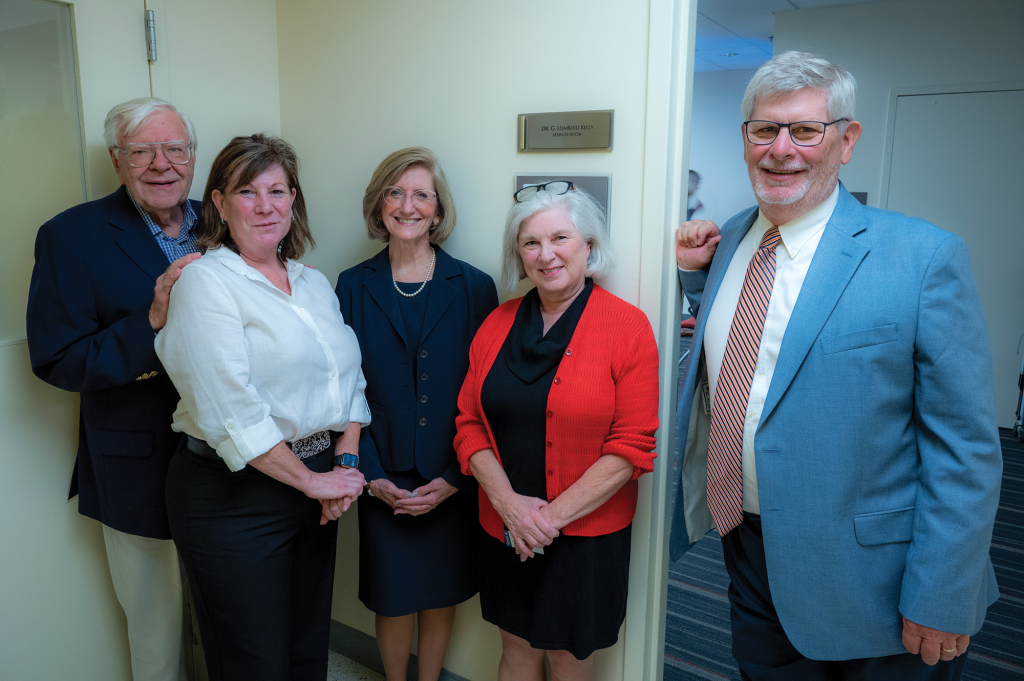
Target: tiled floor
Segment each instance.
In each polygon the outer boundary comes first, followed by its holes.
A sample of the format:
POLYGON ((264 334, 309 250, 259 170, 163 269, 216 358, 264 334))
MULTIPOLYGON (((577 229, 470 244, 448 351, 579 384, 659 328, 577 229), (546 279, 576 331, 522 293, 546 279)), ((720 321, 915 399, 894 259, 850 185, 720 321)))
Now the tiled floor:
POLYGON ((330 650, 327 681, 386 681, 384 676, 330 650))

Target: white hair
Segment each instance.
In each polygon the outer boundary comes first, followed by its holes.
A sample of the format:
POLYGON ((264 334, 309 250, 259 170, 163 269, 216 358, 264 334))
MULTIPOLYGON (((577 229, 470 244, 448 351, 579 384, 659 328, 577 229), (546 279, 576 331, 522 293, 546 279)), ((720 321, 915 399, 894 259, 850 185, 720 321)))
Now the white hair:
POLYGON ((521 280, 526 278, 526 271, 519 253, 518 237, 521 223, 540 211, 557 209, 564 212, 590 247, 585 276, 600 277, 607 273, 614 264, 607 242, 608 234, 606 218, 603 209, 588 193, 578 188, 558 196, 547 191, 537 191, 511 207, 506 217, 502 253, 502 280, 506 289, 511 292, 517 291, 521 280))
POLYGON ((810 53, 787 51, 775 57, 760 67, 748 84, 741 104, 743 120, 751 120, 757 99, 768 99, 778 95, 786 94, 806 88, 828 91, 828 110, 829 122, 844 118, 854 120, 856 83, 852 75, 834 63, 810 53))
POLYGON ((131 136, 152 116, 161 111, 170 111, 178 117, 187 130, 189 147, 194 148, 198 145, 194 128, 187 116, 180 112, 170 103, 161 99, 150 97, 144 97, 131 100, 114 106, 108 113, 104 122, 104 140, 108 148, 118 148, 118 136, 131 136))

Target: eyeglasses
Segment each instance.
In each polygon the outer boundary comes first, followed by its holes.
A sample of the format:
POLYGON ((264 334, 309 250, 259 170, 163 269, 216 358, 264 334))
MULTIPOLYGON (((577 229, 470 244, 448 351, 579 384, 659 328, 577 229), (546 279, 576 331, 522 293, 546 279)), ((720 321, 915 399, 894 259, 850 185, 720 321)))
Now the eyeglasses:
POLYGON ((158 146, 169 163, 181 165, 188 163, 192 157, 192 147, 182 140, 164 142, 162 143, 145 143, 129 144, 124 148, 116 147, 126 155, 130 167, 148 167, 155 159, 158 146))
POLYGON ((575 190, 575 186, 571 181, 563 180, 554 180, 546 183, 524 187, 514 193, 514 198, 517 203, 520 202, 532 194, 542 191, 547 191, 552 194, 557 195, 565 194, 571 190, 575 190))
POLYGON ((385 188, 383 195, 385 201, 392 206, 398 206, 403 205, 407 196, 411 197, 415 205, 425 207, 434 205, 437 201, 437 193, 429 190, 421 189, 414 190, 410 193, 406 193, 402 188, 392 186, 385 188))
POLYGON ((774 142, 782 128, 788 128, 791 139, 795 145, 803 147, 818 146, 823 140, 827 127, 849 119, 841 118, 828 123, 813 121, 802 121, 785 124, 771 121, 753 120, 744 122, 747 140, 753 145, 768 145, 774 142))

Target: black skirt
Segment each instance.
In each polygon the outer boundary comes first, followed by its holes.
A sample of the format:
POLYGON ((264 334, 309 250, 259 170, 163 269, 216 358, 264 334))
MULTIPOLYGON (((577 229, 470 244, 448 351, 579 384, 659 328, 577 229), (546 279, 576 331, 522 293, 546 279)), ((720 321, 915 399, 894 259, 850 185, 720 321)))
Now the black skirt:
MULTIPOLYGON (((358 501, 360 562, 359 567, 359 598, 372 612, 387 617, 398 617, 429 609, 450 607, 470 599, 478 590, 478 575, 476 559, 478 520, 477 491, 476 486, 454 493, 433 510, 420 516, 394 515, 393 509, 381 500, 364 493, 358 501)), ((400 473, 388 473, 389 479, 399 488, 410 491, 429 482, 414 470, 400 473)))
POLYGON ((587 659, 595 650, 609 647, 615 643, 625 616, 629 568, 631 525, 614 533, 593 537, 559 536, 537 556, 522 563, 514 550, 479 528, 480 584, 480 599, 483 618, 501 629, 528 641, 532 647, 547 650, 566 650, 580 660, 587 659))

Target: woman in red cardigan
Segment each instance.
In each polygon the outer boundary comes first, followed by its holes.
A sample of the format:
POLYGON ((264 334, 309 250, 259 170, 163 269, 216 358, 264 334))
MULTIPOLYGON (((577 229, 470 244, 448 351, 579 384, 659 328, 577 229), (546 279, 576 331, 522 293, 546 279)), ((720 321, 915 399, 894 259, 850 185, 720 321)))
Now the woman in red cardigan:
POLYGON ((545 654, 559 680, 594 679, 593 651, 614 645, 625 615, 630 547, 630 526, 635 510, 639 476, 653 468, 658 398, 658 353, 650 325, 643 312, 592 283, 610 267, 604 214, 594 200, 565 180, 520 190, 506 220, 503 244, 503 280, 509 291, 515 291, 524 277, 536 285, 526 296, 506 302, 486 319, 471 345, 469 370, 460 394, 455 446, 462 469, 480 482, 480 594, 483 617, 500 628, 503 646, 498 680, 545 679, 545 654))

